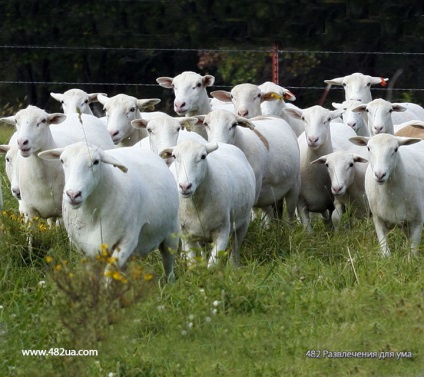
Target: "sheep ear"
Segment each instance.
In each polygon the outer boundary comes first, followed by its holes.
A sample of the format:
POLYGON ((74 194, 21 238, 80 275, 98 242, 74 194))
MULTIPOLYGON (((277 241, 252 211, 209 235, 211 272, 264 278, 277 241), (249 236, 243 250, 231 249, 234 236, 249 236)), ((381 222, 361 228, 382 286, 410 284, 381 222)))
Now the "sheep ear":
POLYGON ((207 153, 209 154, 218 149, 218 147, 219 147, 217 143, 208 143, 204 146, 206 146, 207 153))
POLYGON ((325 164, 327 161, 327 157, 325 156, 323 156, 315 160, 310 163, 311 165, 314 164, 325 164))
POLYGON ((160 152, 159 156, 163 159, 168 160, 166 159, 172 158, 173 154, 173 148, 168 148, 166 149, 165 149, 161 152, 160 152))
POLYGON ((51 113, 53 114, 48 114, 47 118, 47 122, 49 125, 52 124, 59 124, 66 120, 66 115, 61 113, 51 113))
POLYGON ((101 96, 107 97, 107 94, 103 93, 90 93, 92 94, 88 94, 89 98, 89 103, 95 102, 99 102, 98 99, 98 95, 103 95, 101 96))
POLYGON ((407 110, 407 108, 398 103, 392 103, 392 107, 393 111, 398 112, 403 112, 407 110))
POLYGON ((353 108, 352 107, 352 112, 365 112, 366 110, 367 104, 362 104, 357 106, 353 108))
POLYGON ((203 78, 203 86, 206 87, 211 86, 213 85, 215 81, 215 77, 211 75, 205 75, 203 78))
POLYGON ((54 149, 43 151, 39 153, 38 154, 39 157, 45 160, 56 160, 60 159, 60 156, 64 150, 64 148, 56 148, 58 149, 54 149))
POLYGON ((100 155, 102 163, 110 164, 119 169, 123 172, 126 173, 128 170, 128 168, 123 165, 120 161, 106 152, 102 151, 99 150, 100 155))
POLYGON ((380 84, 381 86, 385 86, 387 85, 387 81, 389 81, 389 78, 379 77, 371 77, 370 83, 372 84, 370 85, 376 85, 380 84))
POLYGON ((367 163, 368 161, 367 159, 362 157, 362 156, 355 154, 353 154, 353 158, 354 162, 356 162, 367 163))
POLYGON ((296 100, 296 96, 291 92, 287 89, 283 88, 283 96, 285 100, 294 101, 296 100))
POLYGON ((199 122, 201 116, 198 116, 194 117, 181 117, 175 118, 179 123, 183 129, 187 129, 188 131, 192 131, 192 127, 199 123, 202 123, 203 121, 199 122))
POLYGON ((251 129, 252 131, 255 127, 255 125, 247 119, 239 116, 237 116, 237 122, 239 126, 251 129))
POLYGON ((356 145, 361 146, 365 146, 367 145, 370 138, 368 137, 364 137, 359 136, 355 137, 349 138, 349 141, 356 145))
POLYGON ((342 109, 336 109, 338 110, 330 111, 331 117, 333 119, 335 119, 341 116, 344 112, 344 110, 342 109))
POLYGON ((397 137, 400 146, 411 145, 419 142, 423 140, 419 138, 411 138, 397 137))
POLYGON ((10 149, 10 145, 6 144, 2 144, 4 145, 0 145, 0 154, 6 154, 10 149))
POLYGON ((10 117, 6 117, 0 118, 0 122, 3 122, 11 125, 15 125, 15 116, 8 116, 10 117))
POLYGON ((60 100, 61 102, 63 98, 63 94, 59 93, 56 93, 52 92, 50 93, 51 97, 60 102, 60 100))
POLYGON ((174 87, 173 84, 173 78, 169 77, 160 77, 156 79, 156 81, 160 86, 168 89, 172 89, 174 87))
POLYGON ((279 94, 275 92, 265 92, 267 93, 262 93, 261 98, 261 102, 268 101, 283 100, 283 97, 279 94))
POLYGON ((296 119, 302 119, 302 114, 303 114, 302 110, 295 108, 285 108, 282 110, 290 116, 296 119))
POLYGON ((336 78, 328 80, 324 80, 324 81, 326 84, 335 85, 343 85, 343 83, 344 77, 338 77, 340 78, 336 78))
POLYGON ((224 102, 232 102, 231 97, 231 93, 227 91, 221 90, 217 90, 219 91, 212 91, 210 94, 211 96, 224 102))
POLYGON ((148 109, 153 111, 155 109, 155 105, 162 101, 161 100, 156 98, 151 98, 153 99, 138 99, 137 102, 137 108, 140 110, 148 109))
POLYGON ((149 122, 149 120, 143 119, 134 119, 136 120, 132 120, 131 123, 132 126, 137 129, 141 129, 146 128, 149 122))
POLYGON ((106 104, 109 100, 110 99, 106 96, 100 93, 97 96, 98 103, 99 101, 102 105, 106 105, 106 104))
POLYGON ((332 105, 335 109, 344 109, 343 104, 339 103, 333 102, 332 105))

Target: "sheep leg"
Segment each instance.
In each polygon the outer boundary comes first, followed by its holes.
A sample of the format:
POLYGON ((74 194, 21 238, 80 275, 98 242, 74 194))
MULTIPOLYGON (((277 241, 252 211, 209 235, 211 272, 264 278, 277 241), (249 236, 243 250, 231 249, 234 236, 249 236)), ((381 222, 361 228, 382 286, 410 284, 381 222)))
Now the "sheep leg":
POLYGON ((175 276, 173 270, 174 266, 175 256, 177 252, 179 240, 177 236, 171 234, 166 237, 164 241, 160 244, 159 248, 161 255, 166 278, 168 282, 172 283, 175 282, 175 276))
POLYGON ((305 232, 312 233, 313 231, 311 224, 309 211, 307 207, 306 203, 305 203, 299 199, 297 207, 297 211, 304 228, 305 232))
POLYGON ((237 266, 240 264, 240 256, 239 252, 240 246, 248 230, 249 225, 249 221, 246 221, 245 223, 238 228, 235 232, 232 242, 232 250, 231 261, 232 259, 234 265, 237 266))
POLYGON ((420 222, 416 223, 410 224, 410 230, 411 250, 411 254, 413 255, 417 254, 418 249, 420 245, 422 232, 422 223, 420 222))
POLYGON ((227 225, 222 228, 221 228, 216 237, 214 237, 215 240, 208 263, 208 267, 211 267, 217 265, 219 260, 218 258, 219 254, 219 252, 227 250, 226 249, 228 244, 230 232, 230 224, 227 224, 227 225))
POLYGON ((290 223, 294 223, 294 222, 296 218, 295 214, 298 201, 299 193, 299 189, 293 189, 288 192, 288 193, 285 198, 286 204, 286 208, 288 219, 290 223))
POLYGON ((331 215, 331 219, 334 226, 335 230, 338 230, 339 227, 341 222, 341 218, 343 214, 344 210, 342 202, 341 204, 338 200, 335 200, 334 203, 335 208, 331 215))
POLYGON ((376 216, 373 216, 373 220, 377 236, 383 256, 388 256, 390 255, 390 251, 387 244, 387 235, 389 231, 389 229, 385 223, 381 219, 376 216))
POLYGON ((196 250, 200 250, 200 246, 198 242, 194 242, 189 240, 186 240, 182 239, 182 251, 184 256, 187 261, 188 266, 193 265, 196 263, 196 250))

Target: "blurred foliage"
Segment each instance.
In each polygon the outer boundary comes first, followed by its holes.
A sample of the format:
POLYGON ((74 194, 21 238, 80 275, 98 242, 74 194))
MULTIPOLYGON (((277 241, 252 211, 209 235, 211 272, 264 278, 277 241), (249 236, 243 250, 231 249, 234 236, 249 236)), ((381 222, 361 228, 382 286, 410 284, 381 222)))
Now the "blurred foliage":
MULTIPOLYGON (((186 69, 216 75, 216 88, 231 86, 241 82, 261 83, 272 79, 270 50, 275 42, 283 52, 280 56, 280 84, 289 87, 325 87, 323 80, 357 72, 390 78, 399 68, 404 71, 397 83, 397 88, 424 88, 424 78, 421 70, 423 56, 403 54, 421 52, 424 38, 421 1, 407 1, 399 3, 393 0, 383 2, 330 0, 322 1, 257 1, 231 2, 220 0, 165 0, 91 1, 84 4, 54 0, 10 0, 2 4, 2 22, 0 26, 0 81, 5 81, 0 86, 0 106, 26 97, 28 102, 51 111, 59 111, 59 105, 48 96, 51 91, 61 92, 76 86, 90 92, 100 91, 113 95, 122 92, 142 98, 156 97, 163 98, 162 105, 166 106, 171 93, 155 84, 158 76, 174 76, 186 69), (371 52, 397 52, 400 55, 382 55, 371 52), (50 48, 27 48, 30 46, 41 46, 50 48), (338 53, 317 53, 317 51, 330 51, 338 53), (359 54, 343 53, 351 51, 363 52, 359 54), (11 48, 5 46, 22 46, 22 48, 11 48)), ((295 92, 299 107, 313 105, 321 96, 321 90, 300 89, 295 92)), ((341 99, 341 91, 330 91, 327 103, 341 99)), ((403 91, 396 91, 392 98, 393 102, 406 97, 403 91)), ((423 103, 423 94, 417 91, 411 99, 423 103)), ((385 93, 377 92, 375 96, 383 97, 385 93)))

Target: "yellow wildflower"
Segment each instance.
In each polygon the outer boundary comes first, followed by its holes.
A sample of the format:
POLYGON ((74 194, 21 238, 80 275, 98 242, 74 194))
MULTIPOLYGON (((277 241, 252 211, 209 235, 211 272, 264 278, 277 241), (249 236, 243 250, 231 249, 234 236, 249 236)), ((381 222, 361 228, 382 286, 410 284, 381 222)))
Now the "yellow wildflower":
POLYGON ((153 276, 153 275, 149 273, 145 273, 144 275, 144 279, 145 281, 149 281, 152 280, 153 276))
POLYGON ((57 271, 61 270, 62 266, 63 265, 59 264, 55 266, 55 271, 57 271))
POLYGON ((45 259, 47 263, 51 263, 52 259, 52 257, 50 256, 46 256, 45 259))
POLYGON ((108 258, 107 259, 107 263, 110 264, 115 264, 116 261, 117 263, 118 258, 116 257, 110 257, 108 258))

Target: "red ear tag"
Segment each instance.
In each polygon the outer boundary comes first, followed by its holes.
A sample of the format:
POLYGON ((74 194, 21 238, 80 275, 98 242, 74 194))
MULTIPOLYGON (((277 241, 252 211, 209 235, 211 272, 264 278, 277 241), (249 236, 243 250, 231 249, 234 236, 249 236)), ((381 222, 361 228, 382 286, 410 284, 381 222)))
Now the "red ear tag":
POLYGON ((385 85, 386 87, 387 83, 386 81, 382 76, 381 79, 380 85, 384 87, 385 85))

